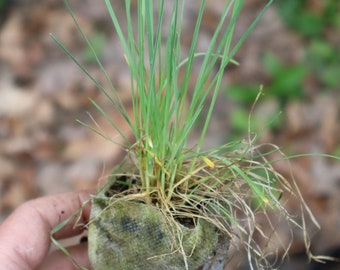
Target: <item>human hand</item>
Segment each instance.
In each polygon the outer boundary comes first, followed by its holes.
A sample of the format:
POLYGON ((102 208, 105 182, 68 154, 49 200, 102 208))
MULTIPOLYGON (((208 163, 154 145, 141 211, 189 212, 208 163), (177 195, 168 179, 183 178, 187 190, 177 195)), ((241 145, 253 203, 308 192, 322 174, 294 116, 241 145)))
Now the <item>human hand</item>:
MULTIPOLYGON (((82 207, 83 203, 90 198, 90 191, 80 191, 48 196, 32 200, 25 203, 20 206, 0 225, 0 270, 26 270, 41 269, 56 270, 77 269, 69 258, 60 251, 56 251, 48 255, 48 252, 51 245, 50 234, 51 230, 61 222, 69 217, 82 207)), ((74 228, 75 223, 87 224, 90 213, 90 205, 84 207, 79 219, 75 218, 66 224, 61 230, 54 234, 55 240, 66 238, 80 234, 84 228, 79 227, 74 228)), ((84 243, 68 248, 68 250, 80 265, 90 268, 90 264, 87 254, 87 244, 84 243)))

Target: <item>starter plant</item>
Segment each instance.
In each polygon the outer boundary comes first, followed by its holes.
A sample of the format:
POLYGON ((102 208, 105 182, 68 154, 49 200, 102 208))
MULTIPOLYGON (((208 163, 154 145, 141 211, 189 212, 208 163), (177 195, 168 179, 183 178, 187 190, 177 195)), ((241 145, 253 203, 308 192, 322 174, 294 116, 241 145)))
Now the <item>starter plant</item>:
MULTIPOLYGON (((280 221, 302 230, 308 248, 308 237, 305 226, 305 214, 314 221, 295 184, 289 182, 273 168, 273 162, 268 159, 269 155, 281 151, 275 146, 267 145, 265 154, 261 150, 264 146, 255 144, 259 135, 249 135, 247 139, 232 142, 206 150, 203 146, 224 73, 228 65, 237 63, 233 59, 237 51, 272 1, 267 4, 238 41, 232 38, 245 0, 226 0, 219 19, 206 50, 198 51, 201 24, 207 1, 196 1, 199 8, 188 52, 184 53, 182 49, 183 33, 183 20, 186 13, 187 1, 148 0, 135 2, 136 18, 132 14, 132 4, 130 0, 125 0, 125 20, 119 20, 110 0, 104 0, 116 34, 119 38, 130 74, 131 99, 133 114, 129 114, 103 65, 66 1, 66 5, 111 88, 107 90, 53 35, 52 37, 58 44, 99 88, 127 123, 134 137, 133 142, 101 106, 91 99, 93 104, 113 126, 124 142, 104 133, 98 127, 82 123, 106 139, 118 144, 127 152, 126 158, 114 168, 106 183, 91 200, 91 219, 88 225, 89 255, 93 269, 223 269, 228 261, 228 248, 240 243, 246 249, 250 265, 254 264, 261 268, 272 268, 278 259, 269 244, 280 221), (297 199, 300 204, 299 222, 287 211, 285 204, 291 198, 297 199), (199 121, 201 129, 199 138, 193 143, 190 138, 199 121), (280 217, 276 223, 267 215, 268 211, 274 212, 280 217), (257 223, 257 212, 263 217, 261 225, 257 223), (194 68, 199 70, 198 75, 192 76, 194 68)), ((284 257, 291 243, 282 243, 284 257)), ((68 254, 67 249, 60 247, 68 254)))

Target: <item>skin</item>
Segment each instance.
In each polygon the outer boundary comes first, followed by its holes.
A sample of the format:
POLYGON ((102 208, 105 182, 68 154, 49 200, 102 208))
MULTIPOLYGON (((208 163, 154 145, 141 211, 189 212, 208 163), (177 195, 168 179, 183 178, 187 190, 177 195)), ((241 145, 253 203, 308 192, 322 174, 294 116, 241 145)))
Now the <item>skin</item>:
MULTIPOLYGON (((0 226, 0 270, 25 270, 42 269, 46 270, 59 269, 78 269, 67 256, 60 251, 49 252, 51 244, 50 235, 51 230, 61 222, 66 219, 80 209, 85 201, 89 200, 91 192, 87 191, 79 191, 43 197, 26 202, 17 208, 0 226)), ((74 218, 58 232, 54 234, 55 239, 59 240, 80 234, 84 230, 83 226, 78 226, 74 227, 75 224, 87 224, 90 213, 90 207, 88 203, 83 209, 79 218, 74 218)), ((78 245, 68 248, 75 260, 81 265, 87 268, 91 268, 87 254, 87 244, 83 243, 78 245)))

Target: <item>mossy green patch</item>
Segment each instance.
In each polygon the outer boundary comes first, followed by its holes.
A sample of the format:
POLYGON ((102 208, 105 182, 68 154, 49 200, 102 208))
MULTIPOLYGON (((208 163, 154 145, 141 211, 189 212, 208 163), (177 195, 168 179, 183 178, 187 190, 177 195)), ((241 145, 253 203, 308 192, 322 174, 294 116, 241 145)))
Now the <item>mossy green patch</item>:
POLYGON ((212 256, 218 245, 219 236, 215 227, 211 224, 203 220, 199 220, 194 228, 188 228, 182 225, 172 218, 167 216, 154 206, 136 202, 126 201, 114 201, 109 198, 94 197, 92 203, 92 210, 91 217, 93 221, 89 226, 89 255, 93 269, 97 270, 116 269, 175 269, 196 269, 199 267, 212 256))

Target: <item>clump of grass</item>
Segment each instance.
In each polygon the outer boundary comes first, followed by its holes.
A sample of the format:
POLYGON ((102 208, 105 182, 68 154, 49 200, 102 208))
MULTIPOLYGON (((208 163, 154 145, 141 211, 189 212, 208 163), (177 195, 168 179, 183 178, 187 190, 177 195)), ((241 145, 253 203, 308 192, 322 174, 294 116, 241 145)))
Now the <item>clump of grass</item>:
MULTIPOLYGON (((268 209, 277 212, 285 221, 305 231, 305 220, 300 224, 287 212, 284 201, 280 200, 282 193, 298 198, 301 204, 301 211, 305 211, 312 216, 301 198, 299 191, 274 169, 271 162, 266 159, 268 155, 280 150, 275 147, 264 155, 256 144, 256 136, 245 141, 237 141, 205 151, 201 149, 205 138, 226 66, 233 63, 233 57, 272 1, 270 1, 238 41, 233 41, 233 35, 244 1, 240 0, 226 1, 220 19, 206 51, 197 51, 198 42, 206 1, 201 0, 189 51, 186 56, 182 55, 181 49, 183 16, 186 6, 184 1, 173 0, 170 21, 165 21, 165 0, 153 1, 139 1, 137 5, 137 30, 133 25, 130 0, 125 1, 126 9, 125 22, 119 21, 109 0, 105 0, 106 7, 124 51, 131 78, 131 97, 134 115, 130 117, 120 97, 88 39, 79 25, 66 1, 66 5, 111 88, 107 90, 56 38, 52 36, 57 43, 90 78, 110 101, 113 109, 117 110, 129 125, 135 139, 132 144, 124 133, 102 108, 94 100, 90 101, 116 129, 125 142, 121 145, 128 153, 128 163, 137 182, 123 191, 111 195, 112 200, 140 200, 148 204, 154 204, 170 217, 176 220, 186 218, 196 219, 201 218, 215 225, 221 233, 233 238, 237 237, 249 251, 249 260, 268 267, 266 248, 255 241, 254 234, 260 235, 268 245, 270 238, 256 220, 256 213, 260 212, 266 218, 267 224, 275 234, 275 226, 267 214, 268 209), (198 140, 195 145, 188 145, 192 130, 202 113, 204 106, 209 108, 198 140), (197 58, 201 60, 198 78, 192 78, 193 67, 197 58), (189 81, 195 79, 194 89, 190 90, 189 81), (126 32, 122 31, 121 23, 126 24, 126 32), (163 32, 165 23, 169 25, 166 33, 163 32), (185 75, 180 78, 180 71, 185 75)), ((84 124, 113 143, 117 142, 94 127, 84 124)), ((114 170, 114 176, 123 175, 121 171, 114 170)), ((283 245, 285 249, 289 247, 289 243, 283 245)), ((306 235, 306 243, 308 247, 308 240, 306 235)))
MULTIPOLYGON (((106 0, 106 5, 124 50, 126 61, 130 70, 133 111, 133 118, 129 116, 119 96, 94 50, 95 58, 111 86, 111 91, 106 90, 67 50, 61 43, 56 41, 62 48, 95 83, 109 99, 114 107, 123 117, 127 122, 135 137, 135 143, 131 144, 113 120, 101 108, 95 101, 91 100, 94 105, 116 129, 126 142, 122 146, 138 159, 140 170, 141 185, 147 196, 152 194, 153 189, 160 189, 165 192, 166 198, 170 201, 174 192, 174 188, 188 184, 177 177, 184 164, 190 161, 188 176, 195 170, 202 160, 209 166, 213 166, 211 160, 200 151, 211 117, 225 68, 230 63, 237 50, 262 14, 255 21, 235 46, 231 47, 232 38, 235 26, 244 1, 227 1, 207 51, 197 53, 196 48, 206 1, 202 1, 196 23, 188 56, 183 59, 181 52, 182 18, 185 5, 184 1, 174 1, 172 13, 168 28, 167 39, 164 46, 162 39, 162 27, 164 23, 164 1, 144 1, 138 5, 138 28, 136 33, 132 23, 131 12, 131 1, 126 0, 126 15, 127 33, 124 34, 110 1, 106 0), (208 111, 199 140, 195 146, 190 148, 187 144, 191 132, 207 101, 211 97, 208 111), (193 91, 189 94, 189 84, 194 61, 198 57, 202 57, 203 61, 193 91), (180 81, 179 74, 181 68, 184 69, 184 78, 180 81), (153 16, 158 11, 156 20, 153 16), (218 72, 213 71, 218 65, 218 72)), ((88 39, 79 27, 90 49, 93 48, 88 39)), ((75 17, 75 24, 79 25, 75 17)))

